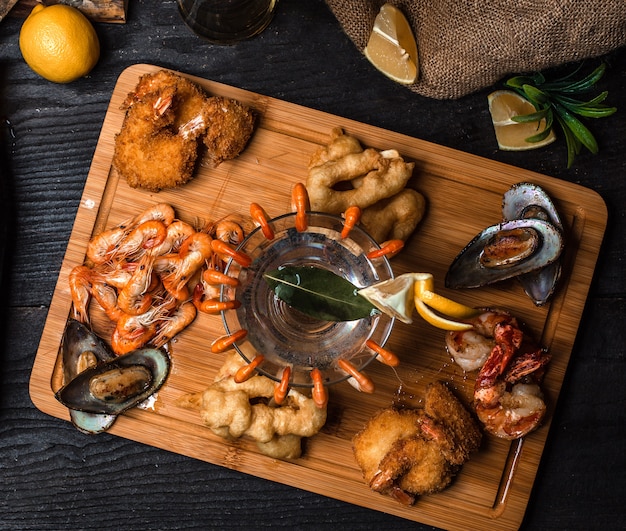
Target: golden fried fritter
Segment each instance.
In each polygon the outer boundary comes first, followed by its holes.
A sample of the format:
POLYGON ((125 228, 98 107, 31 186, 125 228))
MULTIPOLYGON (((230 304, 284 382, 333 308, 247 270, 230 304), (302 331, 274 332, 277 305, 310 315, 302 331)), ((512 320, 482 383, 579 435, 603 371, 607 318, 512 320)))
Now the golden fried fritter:
POLYGON ((222 97, 215 96, 208 99, 207 106, 207 114, 208 128, 204 137, 204 143, 207 148, 209 161, 215 166, 226 160, 232 159, 239 155, 246 146, 253 132, 255 120, 254 115, 248 107, 235 100, 222 97))
POLYGON ((356 460, 362 471, 365 480, 372 490, 391 496, 406 504, 413 504, 415 496, 439 492, 448 486, 459 467, 480 444, 481 434, 475 421, 469 413, 443 383, 435 382, 428 386, 425 397, 425 406, 423 410, 399 410, 390 408, 379 411, 353 439, 353 449, 356 460))

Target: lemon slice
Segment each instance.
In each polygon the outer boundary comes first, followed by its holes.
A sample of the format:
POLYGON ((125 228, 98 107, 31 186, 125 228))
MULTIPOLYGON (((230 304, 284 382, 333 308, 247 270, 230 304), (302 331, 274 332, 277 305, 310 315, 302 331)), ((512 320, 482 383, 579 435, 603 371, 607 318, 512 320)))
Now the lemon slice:
POLYGON ((401 321, 408 324, 412 323, 412 316, 414 309, 414 290, 415 278, 413 273, 407 273, 392 279, 380 282, 368 287, 359 290, 358 293, 384 313, 401 321))
POLYGON ((544 118, 540 122, 520 123, 515 122, 510 118, 536 112, 535 107, 527 100, 515 92, 506 90, 499 90, 488 95, 488 103, 498 145, 500 149, 510 151, 520 151, 540 148, 554 142, 556 136, 553 129, 544 140, 536 142, 527 142, 525 139, 544 131, 546 123, 544 118))
POLYGON ((402 84, 410 84, 416 81, 418 73, 417 45, 408 21, 400 10, 390 4, 384 4, 377 16, 367 45, 364 49, 364 54, 374 67, 393 80, 402 84))

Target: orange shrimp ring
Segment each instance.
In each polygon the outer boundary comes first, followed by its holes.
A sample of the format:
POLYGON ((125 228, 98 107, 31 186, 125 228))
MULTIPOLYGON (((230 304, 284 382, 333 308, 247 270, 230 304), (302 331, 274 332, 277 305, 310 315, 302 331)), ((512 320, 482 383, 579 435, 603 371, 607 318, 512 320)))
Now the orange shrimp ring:
POLYGON ((358 206, 354 205, 347 208, 344 214, 344 223, 343 228, 340 236, 344 239, 348 237, 352 229, 360 220, 362 211, 358 206))
POLYGON ((401 240, 390 240, 382 244, 381 249, 377 249, 369 252, 366 256, 369 259, 373 259, 380 258, 384 256, 390 258, 398 253, 404 246, 404 242, 401 240))
POLYGON ((247 335, 247 330, 241 329, 236 332, 230 335, 225 335, 220 337, 213 341, 210 347, 212 353, 220 353, 225 351, 229 349, 233 344, 242 339, 247 335))
POLYGON ((370 394, 375 391, 375 386, 372 380, 367 376, 359 371, 353 364, 348 361, 344 359, 340 359, 336 362, 340 368, 351 376, 355 380, 358 385, 358 389, 363 392, 370 394))
POLYGON ((250 208, 250 212, 251 216, 255 222, 259 225, 263 234, 267 240, 272 240, 275 236, 274 232, 272 228, 268 222, 268 216, 264 210, 259 204, 255 203, 251 203, 250 208))
POLYGON ((312 394, 312 398, 315 404, 319 408, 323 408, 327 406, 328 400, 328 394, 326 389, 324 386, 322 374, 318 368, 314 368, 310 374, 313 384, 312 394))
POLYGON ((248 364, 243 366, 237 370, 233 378, 236 383, 241 383, 251 378, 254 374, 254 371, 265 361, 264 355, 259 354, 252 360, 248 364))
POLYGON ((291 366, 286 366, 283 371, 281 377, 280 382, 275 386, 274 395, 274 400, 278 406, 282 403, 287 395, 289 388, 289 383, 291 375, 291 366))
POLYGON ((308 226, 307 216, 306 213, 310 208, 309 196, 306 188, 303 183, 297 183, 292 190, 292 205, 296 212, 295 226, 299 233, 306 230, 308 226))
POLYGON ((370 339, 366 341, 366 346, 372 350, 378 355, 376 359, 389 366, 394 367, 398 366, 400 362, 398 357, 392 352, 382 347, 370 339))
POLYGON ((241 266, 245 268, 251 266, 252 260, 249 256, 244 253, 237 251, 231 247, 226 243, 218 239, 214 239, 211 243, 211 247, 216 254, 230 257, 241 266))

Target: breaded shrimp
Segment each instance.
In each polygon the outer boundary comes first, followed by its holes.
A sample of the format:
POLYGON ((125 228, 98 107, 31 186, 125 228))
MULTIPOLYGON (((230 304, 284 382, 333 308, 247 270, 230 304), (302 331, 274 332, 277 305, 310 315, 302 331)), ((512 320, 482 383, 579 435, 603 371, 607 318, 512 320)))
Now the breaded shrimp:
POLYGON ((388 495, 405 504, 412 504, 417 496, 441 491, 449 485, 459 466, 469 458, 470 453, 478 449, 481 441, 481 433, 474 419, 443 383, 434 381, 426 390, 423 410, 398 410, 390 408, 379 411, 353 439, 354 455, 362 471, 365 480, 372 490, 388 495))
POLYGON ((188 181, 192 178, 198 154, 198 144, 196 140, 179 133, 173 129, 175 114, 172 107, 176 91, 173 87, 166 87, 153 93, 148 94, 141 100, 134 102, 127 112, 121 131, 116 137, 113 164, 116 169, 127 181, 132 188, 143 188, 155 192, 165 188, 175 187, 188 181))
POLYGON ((207 154, 211 164, 215 166, 226 160, 232 159, 239 155, 246 146, 253 132, 255 121, 254 115, 250 109, 236 100, 216 96, 208 99, 207 107, 208 121, 208 128, 204 137, 204 143, 208 150, 207 154))

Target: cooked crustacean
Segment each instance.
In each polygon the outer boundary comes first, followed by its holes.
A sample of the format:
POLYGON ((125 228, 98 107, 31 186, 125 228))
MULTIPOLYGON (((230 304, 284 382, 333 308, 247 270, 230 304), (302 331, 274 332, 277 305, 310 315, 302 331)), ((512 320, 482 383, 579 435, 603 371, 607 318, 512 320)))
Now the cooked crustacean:
POLYGON ((438 492, 448 487, 458 469, 480 445, 482 436, 477 424, 469 412, 442 382, 433 382, 427 386, 422 410, 388 408, 378 412, 353 439, 354 456, 363 472, 365 480, 372 490, 388 495, 407 505, 414 503, 416 496, 438 492))
POLYGON ((526 292, 536 305, 545 304, 553 294, 560 275, 560 258, 564 245, 563 228, 556 210, 547 194, 538 186, 530 183, 518 183, 505 193, 503 199, 503 221, 480 232, 457 256, 452 263, 446 276, 446 286, 452 288, 470 288, 483 286, 512 278, 518 278, 526 292))
POLYGON ((193 176, 198 153, 198 142, 195 135, 187 134, 186 124, 177 129, 174 128, 176 99, 176 88, 167 86, 148 94, 129 108, 124 120, 121 131, 115 138, 113 165, 132 188, 142 188, 155 192, 165 188, 172 188, 188 182, 193 176))
MULTIPOLYGON (((502 210, 504 220, 525 219, 540 219, 550 223, 563 233, 563 227, 559 215, 552 201, 545 191, 536 184, 528 183, 518 183, 510 188, 503 196, 502 210)), ((538 271, 521 275, 518 278, 524 290, 537 306, 545 304, 553 295, 561 275, 561 269, 560 258, 538 271)))
POLYGON ((157 391, 163 384, 169 375, 170 365, 169 355, 163 349, 143 348, 89 368, 81 372, 55 393, 57 400, 70 409, 95 414, 118 415, 142 402, 157 391))
MULTIPOLYGON (((67 324, 64 332, 62 344, 62 356, 63 378, 64 385, 68 384, 80 373, 87 369, 115 358, 115 356, 97 336, 84 324, 71 318, 67 324)), ((116 419, 116 415, 83 412, 75 409, 70 409, 70 418, 75 427, 83 433, 93 434, 105 431, 112 426, 116 419)))
POLYGON ((207 149, 207 154, 210 164, 216 166, 226 160, 233 159, 243 151, 253 132, 255 123, 255 117, 250 108, 235 100, 217 96, 208 98, 206 111, 208 115, 208 127, 202 141, 207 149))
POLYGON ((515 439, 525 435, 538 427, 547 411, 540 386, 544 370, 550 358, 546 351, 534 342, 510 313, 497 309, 487 309, 470 321, 474 326, 471 330, 448 332, 446 336, 446 347, 456 362, 467 372, 480 369, 476 377, 474 392, 474 408, 479 419, 489 433, 505 439, 515 439))
POLYGON ((142 188, 155 192, 181 185, 189 181, 194 175, 201 146, 206 145, 209 164, 214 166, 239 155, 249 141, 254 128, 254 115, 251 109, 236 100, 215 96, 211 97, 204 92, 201 87, 189 79, 170 71, 162 70, 143 75, 136 86, 127 96, 121 107, 126 113, 120 133, 116 136, 113 165, 128 182, 131 187, 142 188))

